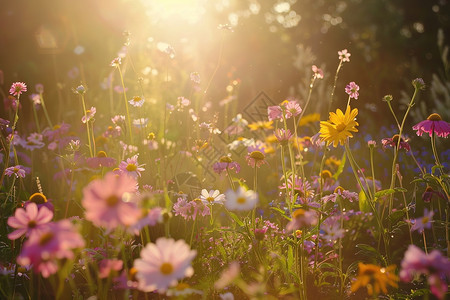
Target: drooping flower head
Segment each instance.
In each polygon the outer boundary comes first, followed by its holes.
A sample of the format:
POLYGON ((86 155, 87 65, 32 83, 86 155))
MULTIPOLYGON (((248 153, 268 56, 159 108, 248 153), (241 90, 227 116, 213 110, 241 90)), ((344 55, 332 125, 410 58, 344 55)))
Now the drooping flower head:
POLYGON ((351 286, 351 291, 353 292, 357 291, 360 287, 366 287, 367 291, 370 296, 377 295, 381 293, 388 294, 387 287, 390 286, 397 288, 398 277, 395 273, 396 265, 391 265, 386 268, 371 264, 365 264, 360 262, 358 265, 359 269, 358 275, 353 282, 351 286))
POLYGON ((20 178, 24 178, 26 176, 26 172, 25 168, 21 165, 18 165, 9 167, 4 171, 5 175, 6 175, 10 177, 13 175, 17 178, 22 177, 20 178))
POLYGON ((12 84, 10 89, 9 92, 11 95, 20 97, 21 94, 27 91, 27 87, 25 83, 23 82, 16 82, 12 84))
POLYGON ((137 188, 137 182, 133 177, 124 175, 117 175, 110 171, 103 179, 98 179, 91 182, 83 189, 83 194, 82 205, 86 210, 85 214, 87 219, 95 225, 99 227, 104 227, 108 229, 113 229, 119 226, 129 226, 135 223, 139 218, 141 213, 135 203, 126 201, 127 193, 134 193, 137 188))
POLYGON ((312 66, 312 70, 314 74, 315 75, 313 75, 315 79, 323 79, 324 77, 324 75, 322 69, 319 68, 315 65, 312 66))
POLYGON ((222 156, 219 160, 219 161, 213 164, 213 169, 216 173, 220 174, 229 170, 234 170, 236 174, 240 172, 240 167, 239 163, 236 162, 231 159, 231 157, 227 156, 222 156))
POLYGON ((428 133, 431 138, 433 134, 433 133, 440 137, 442 137, 447 138, 447 137, 450 133, 450 124, 443 120, 442 119, 440 115, 436 113, 432 113, 426 120, 420 122, 417 124, 413 126, 413 129, 417 131, 418 132, 416 132, 418 136, 422 136, 423 133, 428 133))
POLYGON ((344 145, 348 137, 353 137, 352 132, 358 132, 356 126, 360 125, 355 121, 355 119, 358 113, 358 109, 354 108, 352 111, 349 105, 344 113, 339 109, 336 110, 336 113, 332 112, 329 113, 329 121, 320 121, 320 136, 328 145, 332 143, 335 148, 339 144, 344 145))
POLYGON ((179 280, 193 275, 194 271, 191 264, 197 253, 196 250, 191 250, 189 246, 182 240, 175 241, 175 240, 162 237, 157 239, 155 244, 149 242, 140 254, 141 258, 134 260, 134 267, 137 271, 136 276, 138 283, 138 289, 145 292, 157 291, 161 293, 165 292, 170 286, 175 286, 179 280))

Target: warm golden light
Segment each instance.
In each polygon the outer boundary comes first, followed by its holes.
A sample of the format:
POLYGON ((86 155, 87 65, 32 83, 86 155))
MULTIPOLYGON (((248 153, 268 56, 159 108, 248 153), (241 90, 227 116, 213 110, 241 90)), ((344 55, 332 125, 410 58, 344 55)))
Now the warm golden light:
POLYGON ((197 23, 205 12, 205 0, 141 0, 144 5, 147 9, 147 13, 151 18, 151 20, 156 22, 171 19, 176 20, 183 19, 190 23, 197 23))

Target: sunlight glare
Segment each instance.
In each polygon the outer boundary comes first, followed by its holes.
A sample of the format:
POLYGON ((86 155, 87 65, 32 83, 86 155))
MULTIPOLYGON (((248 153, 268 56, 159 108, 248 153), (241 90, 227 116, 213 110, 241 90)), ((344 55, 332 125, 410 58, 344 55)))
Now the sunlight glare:
POLYGON ((157 22, 175 18, 176 20, 183 19, 192 24, 197 23, 205 12, 205 0, 141 0, 144 5, 147 9, 147 13, 152 21, 157 22))

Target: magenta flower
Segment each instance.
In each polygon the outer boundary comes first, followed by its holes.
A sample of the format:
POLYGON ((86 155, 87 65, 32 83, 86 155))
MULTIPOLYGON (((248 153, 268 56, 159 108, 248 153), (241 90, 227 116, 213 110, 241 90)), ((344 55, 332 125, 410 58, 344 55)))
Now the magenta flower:
POLYGON ((340 51, 338 51, 339 59, 343 62, 348 62, 350 61, 349 57, 352 55, 346 50, 348 49, 344 49, 340 51))
POLYGON ((322 199, 324 204, 330 201, 334 202, 335 203, 337 199, 347 200, 351 202, 360 200, 359 199, 358 194, 354 192, 351 192, 347 190, 344 190, 342 187, 338 186, 332 194, 325 196, 322 199))
POLYGON ((427 277, 429 286, 430 285, 432 294, 440 299, 444 299, 448 288, 447 282, 450 278, 450 260, 446 257, 442 255, 440 251, 434 249, 430 254, 425 254, 421 249, 414 245, 409 245, 407 250, 401 263, 401 270, 399 274, 400 279, 405 282, 411 282, 414 277, 418 277, 423 274, 427 277))
MULTIPOLYGON (((397 147, 399 137, 398 133, 391 138, 386 138, 382 139, 382 147, 384 151, 388 146, 393 148, 397 147)), ((411 149, 406 139, 401 138, 400 142, 399 149, 405 149, 406 151, 410 151, 411 149)))
POLYGON ((137 271, 136 277, 138 281, 138 289, 145 292, 151 292, 156 290, 160 293, 165 292, 169 287, 177 284, 178 280, 192 276, 194 272, 191 263, 197 254, 196 250, 191 250, 189 246, 182 240, 175 241, 175 240, 162 237, 157 239, 155 244, 151 243, 147 244, 140 254, 141 258, 134 260, 134 267, 137 271))
POLYGON ((433 133, 440 137, 442 137, 447 138, 447 137, 450 133, 450 124, 445 121, 443 121, 440 115, 436 113, 432 113, 426 120, 422 121, 417 124, 413 126, 413 129, 417 131, 417 135, 421 137, 423 133, 428 133, 431 138, 433 133))
POLYGON ((355 82, 351 82, 346 86, 345 91, 349 96, 349 97, 354 99, 358 99, 359 94, 358 92, 360 88, 359 87, 355 82))
POLYGON ((12 166, 5 169, 5 175, 9 176, 10 177, 13 175, 15 175, 17 179, 18 178, 20 177, 23 178, 26 176, 26 172, 25 168, 21 165, 15 165, 17 166, 12 166))
POLYGON ((9 91, 9 92, 11 95, 20 97, 21 94, 27 91, 27 87, 25 83, 21 82, 16 82, 14 83, 13 83, 9 91))
POLYGON ((145 227, 146 226, 154 226, 159 223, 163 223, 163 209, 160 207, 156 207, 149 210, 144 210, 140 219, 134 224, 130 227, 129 228, 129 232, 130 232, 136 235, 139 235, 141 229, 145 227))
POLYGON ((21 265, 25 266, 32 265, 35 272, 40 273, 46 278, 58 271, 58 261, 65 259, 73 259, 74 255, 73 250, 79 248, 83 248, 85 244, 80 234, 75 229, 71 222, 67 220, 62 220, 56 223, 49 223, 44 230, 30 236, 23 246, 22 251, 16 261, 21 265))
POLYGON ((114 229, 119 226, 130 226, 137 222, 141 214, 140 210, 135 203, 126 201, 125 197, 129 194, 135 193, 137 189, 137 182, 133 177, 124 175, 117 175, 110 171, 103 179, 98 179, 91 182, 83 189, 83 194, 82 205, 86 210, 85 214, 87 219, 95 225, 99 227, 104 227, 110 230, 114 229))
POLYGON ((422 233, 426 227, 427 229, 431 228, 432 222, 433 217, 434 213, 433 211, 428 211, 425 207, 424 212, 424 216, 411 221, 413 224, 412 228, 411 226, 411 231, 415 231, 416 230, 420 233, 422 233))
POLYGON ((323 79, 324 77, 324 75, 322 69, 319 68, 315 65, 313 65, 312 68, 312 70, 314 74, 314 78, 317 79, 323 79))
POLYGON ((141 166, 145 166, 143 165, 138 165, 137 158, 138 160, 138 156, 137 154, 132 157, 127 159, 126 161, 122 161, 119 165, 119 169, 122 174, 126 174, 134 178, 140 177, 141 176, 141 172, 146 170, 141 166))
POLYGON ((15 215, 8 218, 7 224, 11 227, 17 229, 8 235, 8 239, 14 240, 24 235, 28 237, 42 229, 46 224, 50 222, 53 217, 53 212, 44 206, 38 209, 37 203, 31 202, 24 208, 18 207, 15 212, 15 215))
POLYGON ((50 141, 60 140, 63 136, 67 134, 71 126, 72 125, 67 124, 63 122, 64 123, 54 125, 52 129, 48 129, 48 128, 44 130, 43 135, 50 141))

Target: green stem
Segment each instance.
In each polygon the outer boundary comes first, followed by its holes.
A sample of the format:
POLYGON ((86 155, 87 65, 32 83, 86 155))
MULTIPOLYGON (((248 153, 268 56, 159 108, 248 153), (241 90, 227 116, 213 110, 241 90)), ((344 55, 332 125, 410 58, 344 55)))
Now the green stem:
POLYGON ((81 95, 83 108, 86 124, 87 136, 88 142, 88 146, 91 158, 94 156, 92 151, 91 140, 90 134, 89 123, 87 116, 87 112, 85 102, 84 95, 81 95))
POLYGON ((41 104, 44 112, 44 114, 48 123, 51 128, 53 128, 53 125, 49 117, 46 107, 43 95, 44 94, 40 93, 41 104))
POLYGON ((40 126, 37 114, 35 105, 33 103, 32 107, 33 109, 33 113, 36 125, 36 130, 37 128, 38 133, 42 133, 41 132, 40 126))
POLYGON ((339 72, 342 66, 343 60, 341 59, 336 71, 335 75, 334 82, 332 90, 329 104, 328 108, 328 112, 329 110, 330 112, 333 101, 334 95, 334 94, 337 82, 339 72))

